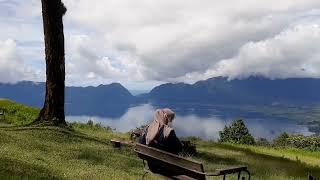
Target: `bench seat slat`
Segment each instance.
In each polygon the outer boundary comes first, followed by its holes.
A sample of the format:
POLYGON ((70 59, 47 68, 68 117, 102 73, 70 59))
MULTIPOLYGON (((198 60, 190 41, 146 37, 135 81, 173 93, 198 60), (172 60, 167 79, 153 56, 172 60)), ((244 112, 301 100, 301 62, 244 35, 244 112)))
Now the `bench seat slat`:
POLYGON ((190 160, 161 150, 143 145, 138 143, 139 144, 136 144, 135 150, 138 154, 139 153, 167 162, 181 167, 186 167, 191 170, 198 171, 204 173, 204 171, 202 163, 190 160))
POLYGON ((184 174, 186 176, 184 177, 189 177, 189 179, 193 178, 191 179, 205 180, 205 173, 200 172, 188 169, 187 168, 178 166, 174 164, 168 163, 152 157, 140 154, 139 157, 147 161, 148 162, 152 162, 152 165, 158 167, 155 169, 151 168, 147 170, 150 171, 153 173, 158 174, 165 177, 173 179, 180 179, 178 178, 179 176, 181 180, 184 174))

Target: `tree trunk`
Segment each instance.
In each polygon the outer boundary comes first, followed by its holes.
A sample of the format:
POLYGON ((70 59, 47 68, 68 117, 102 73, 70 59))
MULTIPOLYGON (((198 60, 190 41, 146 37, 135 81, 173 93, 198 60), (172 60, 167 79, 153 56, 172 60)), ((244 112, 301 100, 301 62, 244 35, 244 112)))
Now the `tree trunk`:
POLYGON ((42 123, 42 122, 51 124, 56 125, 66 124, 65 119, 64 109, 65 87, 65 56, 64 43, 63 22, 63 18, 62 18, 66 11, 66 9, 61 0, 41 0, 42 4, 42 10, 44 33, 45 46, 46 64, 46 92, 44 105, 41 111, 37 120, 38 122, 42 123))

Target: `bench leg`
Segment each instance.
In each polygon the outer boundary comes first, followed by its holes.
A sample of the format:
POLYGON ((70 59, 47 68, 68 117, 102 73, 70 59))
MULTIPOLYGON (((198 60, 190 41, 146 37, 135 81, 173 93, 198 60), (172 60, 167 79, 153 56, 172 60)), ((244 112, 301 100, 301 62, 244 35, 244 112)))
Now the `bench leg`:
POLYGON ((248 180, 252 179, 251 178, 251 175, 249 171, 247 170, 244 171, 248 174, 248 180))
POLYGON ((238 178, 236 179, 240 180, 241 175, 241 171, 239 172, 238 173, 238 178))
POLYGON ((226 178, 226 175, 224 173, 223 178, 223 180, 227 179, 226 178))
POLYGON ((148 172, 147 172, 145 172, 142 177, 142 180, 144 180, 144 179, 147 173, 148 175, 148 172))

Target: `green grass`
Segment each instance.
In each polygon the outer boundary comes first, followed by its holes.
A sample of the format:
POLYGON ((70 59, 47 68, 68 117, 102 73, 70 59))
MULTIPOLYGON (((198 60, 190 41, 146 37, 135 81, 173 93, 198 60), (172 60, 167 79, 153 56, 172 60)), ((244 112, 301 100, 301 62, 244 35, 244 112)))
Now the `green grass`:
MULTIPOLYGON (((32 119, 19 120, 19 117, 28 117, 35 118, 39 110, 30 108, 7 101, 0 100, 0 107, 11 111, 7 111, 7 117, 9 120, 0 125, 0 179, 6 179, 9 177, 13 179, 27 178, 30 179, 46 178, 59 179, 140 179, 143 173, 142 162, 136 156, 132 150, 132 147, 125 147, 121 149, 114 149, 109 143, 110 139, 114 138, 128 140, 129 134, 114 132, 109 129, 96 126, 92 126, 76 123, 69 128, 49 127, 25 127, 20 125, 31 123, 32 119)), ((253 175, 253 179, 306 179, 308 172, 319 178, 320 176, 320 152, 311 152, 295 149, 275 149, 270 147, 248 146, 243 145, 221 144, 213 142, 196 140, 198 155, 190 158, 203 162, 204 166, 207 171, 212 171, 218 168, 240 165, 247 165, 253 175)), ((148 174, 146 179, 161 179, 157 176, 148 174)))
POLYGON ((0 99, 0 109, 3 109, 5 112, 5 118, 0 116, 1 123, 2 122, 18 125, 25 125, 30 123, 33 122, 34 119, 36 119, 40 111, 40 110, 36 108, 30 107, 20 104, 13 102, 9 100, 0 99))
POLYGON ((253 179, 305 179, 309 173, 317 177, 320 177, 320 152, 306 152, 302 150, 292 149, 277 149, 264 147, 241 145, 221 144, 210 142, 199 142, 198 148, 200 155, 199 160, 204 162, 206 169, 210 171, 217 168, 238 165, 247 165, 250 170, 253 174, 253 179), (211 163, 215 161, 219 163, 211 163))

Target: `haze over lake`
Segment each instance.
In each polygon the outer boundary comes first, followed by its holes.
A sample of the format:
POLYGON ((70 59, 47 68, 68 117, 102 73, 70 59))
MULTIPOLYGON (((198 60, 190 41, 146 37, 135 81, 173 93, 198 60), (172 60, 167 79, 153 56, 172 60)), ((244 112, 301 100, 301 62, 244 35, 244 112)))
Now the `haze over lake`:
POLYGON ((68 116, 65 118, 70 122, 87 122, 88 120, 92 120, 96 123, 100 123, 105 126, 109 126, 121 132, 127 132, 137 127, 144 125, 152 120, 154 112, 158 108, 171 107, 176 113, 176 117, 174 123, 174 127, 178 136, 184 137, 189 136, 195 136, 207 139, 217 139, 219 136, 219 132, 223 129, 225 125, 230 124, 234 119, 241 118, 244 120, 248 128, 255 138, 261 137, 271 139, 283 132, 298 134, 310 135, 313 134, 309 131, 307 126, 299 125, 295 121, 283 118, 279 119, 279 118, 268 117, 261 114, 255 113, 236 111, 232 111, 211 106, 197 106, 193 108, 192 106, 179 106, 142 104, 134 107, 129 107, 128 109, 119 111, 125 113, 120 113, 117 118, 114 114, 108 116, 106 112, 105 117, 92 115, 68 116))

